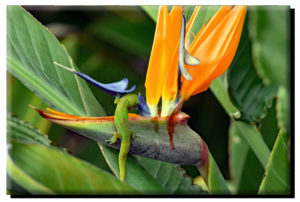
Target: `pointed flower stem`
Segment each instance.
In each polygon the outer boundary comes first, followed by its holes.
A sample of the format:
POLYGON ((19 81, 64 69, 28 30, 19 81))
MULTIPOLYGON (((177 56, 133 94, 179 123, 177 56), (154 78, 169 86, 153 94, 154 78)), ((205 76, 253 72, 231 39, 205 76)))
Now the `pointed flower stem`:
MULTIPOLYGON (((152 117, 144 117, 134 114, 128 114, 129 127, 135 134, 135 139, 131 140, 131 145, 129 153, 172 163, 183 165, 196 165, 200 164, 202 159, 208 157, 203 157, 204 152, 203 145, 206 145, 198 134, 193 131, 187 124, 189 116, 181 112, 176 115, 173 120, 176 124, 176 128, 173 133, 173 138, 174 150, 172 150, 169 142, 168 125, 168 117, 156 117, 155 124, 152 117), (159 130, 156 130, 156 124, 158 124, 159 130)), ((120 148, 120 141, 118 141, 114 144, 109 144, 106 140, 110 140, 115 131, 114 118, 113 116, 105 117, 83 117, 65 114, 61 112, 41 110, 33 107, 41 116, 52 122, 60 125, 95 141, 113 148, 118 149, 120 148)))

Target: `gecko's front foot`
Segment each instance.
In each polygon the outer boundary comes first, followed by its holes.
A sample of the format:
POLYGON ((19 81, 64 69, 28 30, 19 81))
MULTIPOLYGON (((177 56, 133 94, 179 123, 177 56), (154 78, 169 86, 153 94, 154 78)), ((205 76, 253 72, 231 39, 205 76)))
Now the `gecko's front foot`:
POLYGON ((117 140, 122 138, 121 133, 117 132, 114 132, 114 133, 113 137, 109 140, 105 140, 105 141, 110 143, 111 144, 117 143, 116 142, 117 140))

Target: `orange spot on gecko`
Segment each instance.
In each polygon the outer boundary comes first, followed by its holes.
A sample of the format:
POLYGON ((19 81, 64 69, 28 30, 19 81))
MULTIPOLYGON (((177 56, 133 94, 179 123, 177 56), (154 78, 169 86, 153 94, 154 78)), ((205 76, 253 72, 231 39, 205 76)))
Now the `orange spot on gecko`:
POLYGON ((123 123, 126 124, 126 120, 124 116, 123 119, 123 123))
POLYGON ((123 132, 123 125, 124 124, 120 123, 121 129, 123 132))

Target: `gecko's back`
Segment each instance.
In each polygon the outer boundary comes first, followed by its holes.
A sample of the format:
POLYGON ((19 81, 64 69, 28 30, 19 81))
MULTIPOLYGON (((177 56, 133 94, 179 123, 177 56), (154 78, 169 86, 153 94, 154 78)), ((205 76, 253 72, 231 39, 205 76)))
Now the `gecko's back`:
POLYGON ((118 103, 115 112, 115 124, 117 128, 117 129, 121 134, 123 139, 124 138, 130 140, 130 130, 128 124, 128 111, 133 108, 137 106, 139 102, 138 99, 137 95, 133 94, 127 94, 118 100, 118 103))

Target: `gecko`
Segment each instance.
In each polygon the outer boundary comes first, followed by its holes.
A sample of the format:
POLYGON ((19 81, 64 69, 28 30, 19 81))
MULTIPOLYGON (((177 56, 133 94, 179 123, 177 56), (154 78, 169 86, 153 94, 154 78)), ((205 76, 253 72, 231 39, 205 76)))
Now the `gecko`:
POLYGON ((130 142, 131 138, 135 139, 135 136, 132 130, 130 130, 128 120, 128 111, 132 109, 138 105, 139 103, 138 96, 135 94, 128 94, 120 98, 118 95, 114 102, 117 105, 114 116, 114 121, 117 131, 118 132, 115 132, 113 137, 109 140, 110 144, 114 144, 119 138, 121 141, 121 143, 119 155, 119 162, 120 180, 123 181, 125 180, 126 168, 126 161, 130 146, 130 142))

